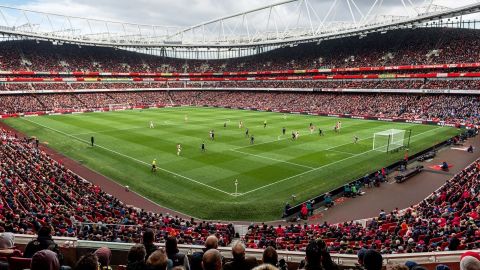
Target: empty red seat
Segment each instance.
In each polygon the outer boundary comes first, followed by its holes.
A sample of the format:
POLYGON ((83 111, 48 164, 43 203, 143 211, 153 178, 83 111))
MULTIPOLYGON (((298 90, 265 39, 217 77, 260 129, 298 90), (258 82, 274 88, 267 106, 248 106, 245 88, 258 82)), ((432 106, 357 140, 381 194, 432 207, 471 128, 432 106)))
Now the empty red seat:
POLYGON ((31 258, 12 257, 10 257, 9 259, 8 257, 9 269, 10 270, 17 270, 30 269, 31 262, 31 258))

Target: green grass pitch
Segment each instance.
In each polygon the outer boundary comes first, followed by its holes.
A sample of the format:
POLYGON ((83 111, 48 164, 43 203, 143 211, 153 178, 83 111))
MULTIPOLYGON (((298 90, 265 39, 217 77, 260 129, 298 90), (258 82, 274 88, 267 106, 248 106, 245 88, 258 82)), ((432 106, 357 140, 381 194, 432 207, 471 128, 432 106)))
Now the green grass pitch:
POLYGON ((412 131, 409 154, 417 153, 460 132, 454 128, 412 124, 312 116, 215 108, 191 107, 170 108, 49 116, 9 119, 3 120, 9 125, 31 136, 37 136, 41 142, 48 142, 49 146, 69 157, 81 162, 86 166, 105 175, 160 204, 199 218, 217 220, 237 220, 260 221, 275 220, 280 218, 285 204, 294 193, 297 197, 297 202, 308 199, 338 187, 350 181, 403 158, 403 151, 388 154, 372 150, 373 133, 394 128, 412 131), (253 146, 245 135, 245 129, 239 129, 239 121, 243 121, 245 126, 255 138, 253 146), (159 168, 155 174, 150 171, 151 162, 155 157, 159 168), (342 121, 342 129, 338 134, 334 134, 333 127, 337 121, 342 121), (291 140, 291 130, 298 130, 300 134, 298 141, 291 140), (95 136, 96 147, 89 147, 90 136, 95 136), (209 132, 212 128, 215 132, 215 141, 209 140, 209 132), (177 156, 176 146, 179 142, 182 146, 181 156, 177 156), (308 129, 311 122, 317 129, 312 135, 308 129), (206 142, 206 152, 201 152, 201 142, 206 142), (238 180, 238 194, 235 194, 234 180, 238 180), (318 136, 319 127, 324 130, 325 136, 318 136), (357 144, 352 143, 355 135, 361 140, 357 144), (156 128, 149 128, 150 121, 154 122, 156 128), (286 135, 282 135, 283 126, 287 129, 286 135), (262 126, 266 119, 267 127, 262 126))

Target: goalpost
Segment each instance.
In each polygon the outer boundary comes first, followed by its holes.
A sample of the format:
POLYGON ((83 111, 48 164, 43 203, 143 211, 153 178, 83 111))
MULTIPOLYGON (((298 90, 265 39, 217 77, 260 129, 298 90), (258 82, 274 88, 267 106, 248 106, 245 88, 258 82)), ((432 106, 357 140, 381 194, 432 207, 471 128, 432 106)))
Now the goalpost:
MULTIPOLYGON (((398 129, 390 129, 380 132, 374 133, 373 146, 373 150, 383 152, 387 152, 401 148, 405 147, 405 137, 406 131, 398 129)), ((409 138, 411 135, 411 129, 409 132, 409 138)), ((409 139, 408 142, 409 144, 409 139)))
POLYGON ((109 111, 126 110, 126 109, 130 108, 129 104, 127 103, 122 103, 118 104, 108 104, 109 111))

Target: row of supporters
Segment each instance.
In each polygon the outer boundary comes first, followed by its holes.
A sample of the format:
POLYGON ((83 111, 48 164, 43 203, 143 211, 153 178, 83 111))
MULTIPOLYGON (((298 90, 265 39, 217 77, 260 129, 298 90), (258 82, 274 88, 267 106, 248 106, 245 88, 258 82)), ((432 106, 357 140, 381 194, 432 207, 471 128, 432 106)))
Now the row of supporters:
POLYGON ((33 83, 0 83, 0 91, 27 91, 50 90, 62 90, 66 91, 88 89, 109 89, 113 90, 118 89, 136 89, 175 88, 258 88, 276 88, 280 89, 285 88, 324 89, 368 89, 370 90, 375 89, 432 90, 440 89, 445 90, 480 90, 480 80, 452 79, 453 80, 441 79, 430 79, 426 80, 422 79, 405 80, 322 80, 314 81, 310 80, 296 81, 220 81, 213 82, 209 81, 197 81, 183 82, 179 81, 157 82, 127 82, 123 81, 102 83, 98 82, 61 82, 43 83, 39 82, 33 83))
POLYGON ((443 78, 456 79, 473 78, 475 79, 480 77, 480 72, 475 71, 473 72, 462 72, 439 73, 435 72, 429 73, 411 73, 399 74, 395 73, 389 74, 362 74, 358 75, 354 74, 346 75, 341 74, 325 75, 313 75, 273 76, 241 77, 237 76, 233 77, 225 77, 221 76, 213 77, 195 77, 179 78, 181 77, 172 78, 156 77, 152 78, 134 77, 136 75, 131 75, 131 77, 118 78, 88 77, 8 77, 0 78, 0 82, 30 82, 34 83, 43 82, 117 82, 121 81, 138 82, 153 82, 180 81, 192 81, 210 82, 223 81, 291 81, 314 80, 349 80, 400 79, 428 79, 443 78))
MULTIPOLYGON (((105 192, 100 188, 74 174, 39 148, 36 141, 26 138, 20 138, 14 133, 0 129, 0 188, 2 192, 0 204, 0 232, 31 234, 42 232, 42 228, 49 224, 53 224, 53 231, 43 232, 47 238, 51 235, 76 237, 87 240, 137 243, 141 241, 145 231, 154 231, 150 241, 164 241, 169 237, 173 237, 177 243, 202 245, 208 244, 210 235, 216 235, 217 245, 226 246, 236 234, 232 224, 201 222, 174 217, 167 214, 147 212, 125 204, 105 192)), ((320 238, 325 239, 324 249, 333 252, 352 254, 363 248, 372 249, 385 253, 404 253, 451 250, 480 249, 480 162, 478 160, 459 173, 419 204, 401 211, 397 210, 387 213, 383 211, 364 225, 353 221, 336 224, 321 224, 276 226, 270 225, 250 225, 243 241, 250 248, 263 248, 271 246, 279 249, 298 250, 307 250, 309 241, 320 238)), ((35 246, 25 249, 30 256, 34 253, 35 246)))
POLYGON ((20 40, 0 43, 0 70, 6 71, 17 70, 64 72, 118 72, 123 73, 132 72, 155 73, 200 73, 247 72, 281 70, 300 70, 350 68, 368 67, 407 66, 464 63, 480 63, 479 51, 475 49, 480 46, 479 30, 469 29, 429 29, 410 29, 391 31, 385 34, 370 34, 366 37, 361 39, 355 37, 324 41, 320 44, 315 43, 299 45, 295 47, 280 49, 254 56, 234 59, 208 61, 200 60, 185 60, 159 57, 109 48, 84 46, 80 48, 76 45, 65 44, 56 47, 49 42, 40 42, 20 40))
POLYGON ((365 93, 359 94, 316 92, 296 92, 228 91, 152 91, 120 92, 110 91, 106 92, 84 93, 40 94, 16 95, 2 95, 0 101, 0 112, 5 115, 17 113, 74 110, 91 110, 108 108, 110 104, 125 104, 130 107, 137 106, 149 106, 182 105, 251 108, 262 110, 304 112, 340 115, 373 116, 383 118, 398 118, 410 120, 444 121, 450 123, 461 123, 478 125, 480 117, 480 95, 466 95, 424 94, 420 95, 406 94, 383 94, 365 93))

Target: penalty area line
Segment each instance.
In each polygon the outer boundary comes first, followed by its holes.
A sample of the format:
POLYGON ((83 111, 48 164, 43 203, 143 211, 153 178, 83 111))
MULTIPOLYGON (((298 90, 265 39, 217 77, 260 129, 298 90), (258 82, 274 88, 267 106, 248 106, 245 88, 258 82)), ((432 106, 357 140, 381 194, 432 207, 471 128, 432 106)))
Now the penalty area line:
POLYGON ((256 157, 270 160, 275 161, 282 163, 290 164, 296 166, 305 168, 314 169, 314 167, 312 167, 305 165, 300 164, 291 162, 285 160, 281 160, 264 156, 259 155, 251 153, 241 151, 234 149, 230 149, 230 151, 239 153, 256 157))
MULTIPOLYGON (((170 174, 184 179, 189 181, 209 188, 216 191, 226 194, 230 196, 235 196, 233 194, 209 185, 193 179, 189 177, 176 173, 160 167, 156 168, 160 170, 170 174)), ((24 120, 42 127, 53 131, 66 136, 87 144, 90 144, 90 142, 86 140, 82 139, 61 131, 44 125, 30 120, 25 118, 21 118, 24 120)), ((110 152, 118 155, 132 160, 136 162, 150 167, 150 164, 146 162, 124 154, 108 148, 97 144, 94 145, 97 147, 103 149, 110 152)))
MULTIPOLYGON (((318 170, 329 166, 338 163, 363 155, 371 152, 376 150, 372 149, 346 158, 330 163, 324 165, 304 172, 285 178, 284 178, 280 180, 251 190, 240 194, 237 196, 242 196, 269 187, 298 177, 318 170)), ((411 137, 412 138, 413 138, 439 129, 443 127, 436 127, 438 128, 431 129, 427 131, 417 134, 411 137)), ((328 150, 330 149, 326 149, 324 150, 328 150)), ((369 138, 364 138, 367 139, 369 138)))

